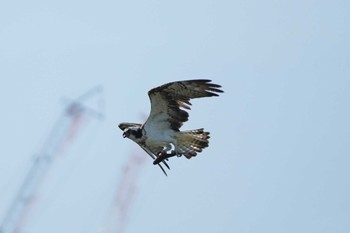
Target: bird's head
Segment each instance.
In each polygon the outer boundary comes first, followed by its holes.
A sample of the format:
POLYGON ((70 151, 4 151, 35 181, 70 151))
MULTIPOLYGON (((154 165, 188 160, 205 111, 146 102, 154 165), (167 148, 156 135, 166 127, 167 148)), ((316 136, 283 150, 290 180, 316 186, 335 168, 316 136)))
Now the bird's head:
POLYGON ((142 136, 143 135, 141 127, 143 125, 136 123, 132 123, 122 122, 124 123, 120 123, 118 126, 123 132, 123 137, 126 138, 126 137, 134 141, 140 140, 140 139, 142 136))
POLYGON ((123 133, 123 137, 126 138, 128 138, 134 141, 140 140, 143 134, 142 133, 142 129, 139 127, 129 127, 125 129, 124 129, 123 133))

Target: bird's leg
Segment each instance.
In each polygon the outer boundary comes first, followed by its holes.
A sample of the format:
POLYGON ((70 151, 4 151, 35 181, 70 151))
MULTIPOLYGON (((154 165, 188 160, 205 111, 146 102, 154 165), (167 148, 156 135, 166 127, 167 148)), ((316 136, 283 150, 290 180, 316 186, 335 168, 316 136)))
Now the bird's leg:
POLYGON ((174 155, 178 156, 176 157, 180 157, 183 155, 180 153, 178 153, 177 146, 177 142, 176 142, 172 145, 174 146, 174 150, 171 152, 175 154, 174 155))
POLYGON ((168 153, 165 151, 160 151, 157 155, 157 157, 153 162, 154 165, 158 164, 164 160, 174 156, 176 155, 176 152, 174 151, 170 151, 172 152, 168 153))

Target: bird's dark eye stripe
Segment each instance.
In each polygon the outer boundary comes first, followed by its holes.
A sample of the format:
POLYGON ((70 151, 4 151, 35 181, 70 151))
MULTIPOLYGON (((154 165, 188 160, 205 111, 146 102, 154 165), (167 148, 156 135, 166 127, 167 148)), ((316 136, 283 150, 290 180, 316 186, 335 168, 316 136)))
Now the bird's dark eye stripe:
POLYGON ((140 129, 135 130, 137 131, 133 131, 133 135, 134 134, 136 138, 141 138, 142 136, 142 130, 140 129))

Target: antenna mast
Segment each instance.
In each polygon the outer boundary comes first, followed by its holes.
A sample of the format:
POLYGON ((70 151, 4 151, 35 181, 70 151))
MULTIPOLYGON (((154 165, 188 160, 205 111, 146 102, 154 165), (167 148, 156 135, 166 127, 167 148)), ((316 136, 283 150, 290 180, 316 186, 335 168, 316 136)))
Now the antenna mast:
POLYGON ((0 226, 0 233, 20 233, 27 216, 34 203, 36 195, 35 195, 55 158, 59 154, 64 153, 64 151, 77 135, 81 125, 81 121, 83 117, 88 116, 101 120, 103 117, 102 87, 96 87, 74 100, 69 100, 65 99, 65 102, 68 102, 62 115, 60 116, 47 137, 40 151, 34 156, 32 164, 19 188, 0 226), (98 109, 91 108, 83 104, 87 99, 98 98, 98 109))

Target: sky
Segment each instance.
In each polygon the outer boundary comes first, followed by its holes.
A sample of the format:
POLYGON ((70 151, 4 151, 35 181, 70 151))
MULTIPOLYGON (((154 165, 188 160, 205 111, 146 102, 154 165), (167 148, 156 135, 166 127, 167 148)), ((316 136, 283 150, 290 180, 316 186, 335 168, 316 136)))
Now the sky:
POLYGON ((67 105, 67 99, 73 99, 98 85, 103 91, 104 118, 100 120, 85 115, 78 133, 62 154, 56 157, 35 196, 35 202, 22 227, 22 233, 64 232, 69 233, 95 233, 108 232, 108 225, 118 223, 117 219, 113 222, 113 201, 122 182, 126 164, 131 155, 138 154, 146 157, 145 162, 132 168, 139 169, 132 202, 126 214, 124 232, 231 232, 243 233, 350 232, 350 172, 348 168, 350 151, 350 112, 349 108, 350 92, 350 2, 344 0, 324 1, 308 0, 298 1, 219 0, 183 1, 108 1, 2 1, 0 2, 0 102, 2 109, 0 124, 0 223, 35 157, 67 105), (189 121, 184 124, 184 129, 204 128, 211 132, 210 146, 194 159, 172 158, 169 162, 171 169, 166 177, 150 158, 131 141, 122 138, 122 133, 117 126, 121 121, 142 122, 149 112, 147 90, 170 81, 197 79, 212 79, 214 83, 222 85, 225 92, 219 97, 194 100, 189 121))

